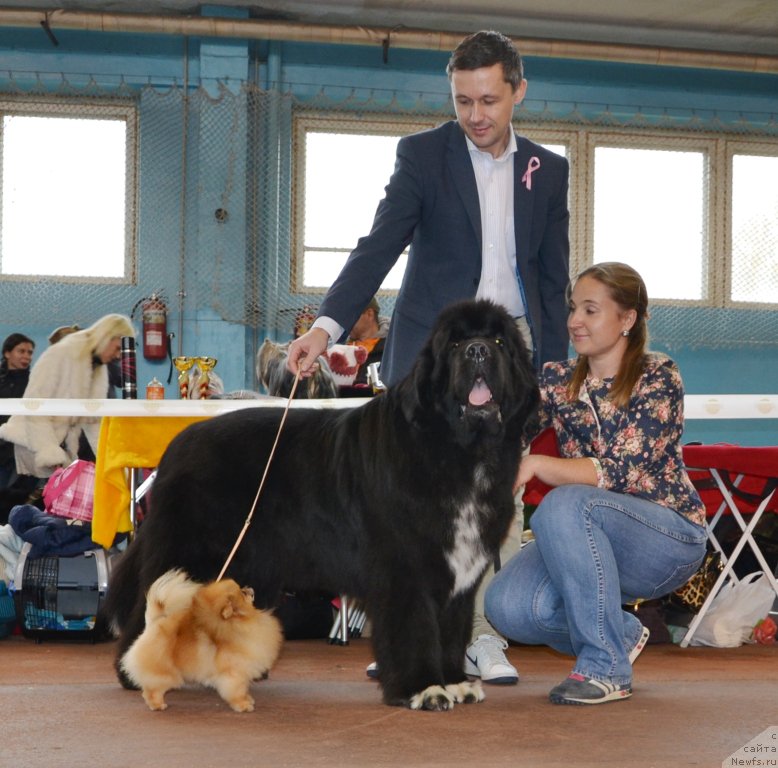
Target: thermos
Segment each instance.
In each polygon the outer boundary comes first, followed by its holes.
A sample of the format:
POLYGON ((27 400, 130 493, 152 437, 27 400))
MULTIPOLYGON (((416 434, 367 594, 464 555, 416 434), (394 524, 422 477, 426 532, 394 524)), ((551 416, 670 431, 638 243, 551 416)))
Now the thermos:
POLYGON ((136 362, 136 354, 135 341, 134 337, 126 336, 121 337, 121 357, 120 364, 122 388, 122 395, 123 399, 137 399, 136 362))

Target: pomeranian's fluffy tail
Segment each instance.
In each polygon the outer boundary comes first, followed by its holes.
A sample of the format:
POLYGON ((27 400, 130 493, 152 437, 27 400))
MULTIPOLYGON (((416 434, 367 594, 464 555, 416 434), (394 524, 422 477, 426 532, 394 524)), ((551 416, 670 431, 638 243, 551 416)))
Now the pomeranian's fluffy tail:
POLYGON ((154 581, 149 590, 147 596, 145 616, 146 627, 158 619, 188 609, 192 602, 195 594, 202 585, 191 580, 188 574, 180 569, 173 569, 165 573, 154 581))

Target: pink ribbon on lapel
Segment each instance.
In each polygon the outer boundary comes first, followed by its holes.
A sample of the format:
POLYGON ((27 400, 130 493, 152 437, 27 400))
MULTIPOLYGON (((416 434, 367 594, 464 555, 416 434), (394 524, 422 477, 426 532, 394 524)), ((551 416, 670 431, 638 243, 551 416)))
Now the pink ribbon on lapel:
POLYGON ((540 160, 536 155, 530 158, 526 171, 522 177, 521 181, 524 182, 527 190, 531 190, 532 183, 531 178, 533 173, 540 168, 540 160))

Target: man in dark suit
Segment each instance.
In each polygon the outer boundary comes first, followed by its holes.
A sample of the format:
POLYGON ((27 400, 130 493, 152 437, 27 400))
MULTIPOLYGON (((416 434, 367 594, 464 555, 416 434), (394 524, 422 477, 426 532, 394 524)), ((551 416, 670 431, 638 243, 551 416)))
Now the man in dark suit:
MULTIPOLYGON (((354 324, 403 250, 410 244, 407 270, 397 298, 381 367, 382 380, 388 386, 408 373, 438 314, 447 304, 478 295, 497 299, 518 316, 524 314, 531 331, 536 363, 567 358, 568 346, 564 292, 569 278, 568 209, 568 164, 566 159, 514 134, 511 127, 513 107, 521 102, 526 90, 519 54, 509 39, 494 32, 480 32, 463 40, 447 66, 458 119, 431 130, 405 137, 398 142, 395 170, 378 207, 370 234, 360 240, 321 305, 315 327, 292 344, 289 356, 290 370, 296 370, 298 358, 305 374, 330 341, 336 341, 354 324), (490 211, 490 189, 479 190, 477 161, 484 160, 499 172, 510 164, 508 184, 496 198, 497 212, 490 211), (487 259, 496 252, 502 269, 509 268, 515 295, 502 297, 498 289, 506 282, 489 278, 487 259), (489 241, 483 239, 491 217, 497 215, 509 229, 511 237, 489 241)), ((495 174, 488 166, 484 171, 486 187, 495 174)))
MULTIPOLYGON (((288 368, 309 376, 319 355, 351 328, 403 250, 410 244, 407 267, 396 302, 380 370, 382 382, 388 386, 408 374, 440 311, 454 301, 487 297, 508 308, 533 349, 535 364, 568 357, 565 290, 569 280, 568 160, 514 133, 511 124, 514 106, 523 100, 527 86, 520 56, 510 39, 493 31, 481 31, 464 39, 452 55, 447 67, 457 120, 399 140, 395 168, 379 204, 370 234, 361 238, 322 303, 313 328, 290 345, 288 368)), ((480 675, 485 682, 517 682, 519 676, 501 652, 508 646, 487 627, 479 632, 477 614, 473 645, 468 648, 466 672, 480 675), (472 649, 487 635, 497 642, 488 647, 472 649)))

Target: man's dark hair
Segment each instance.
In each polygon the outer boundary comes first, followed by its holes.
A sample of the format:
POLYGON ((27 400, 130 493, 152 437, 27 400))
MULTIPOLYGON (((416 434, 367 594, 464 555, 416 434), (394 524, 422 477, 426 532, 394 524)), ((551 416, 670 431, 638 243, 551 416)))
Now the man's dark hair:
POLYGON ((447 66, 446 71, 449 79, 455 70, 472 70, 493 66, 498 63, 502 64, 505 81, 511 84, 514 91, 518 88, 523 78, 523 66, 520 53, 509 37, 495 31, 479 31, 465 38, 457 47, 452 54, 447 66))

